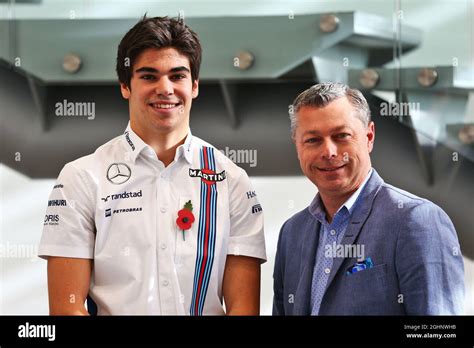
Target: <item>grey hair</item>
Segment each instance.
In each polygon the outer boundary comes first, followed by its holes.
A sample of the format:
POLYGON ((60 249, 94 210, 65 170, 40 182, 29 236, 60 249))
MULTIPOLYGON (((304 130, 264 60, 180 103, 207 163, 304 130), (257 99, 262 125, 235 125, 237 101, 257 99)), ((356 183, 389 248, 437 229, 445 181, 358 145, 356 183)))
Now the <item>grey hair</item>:
POLYGON ((297 96, 292 105, 290 111, 291 132, 293 139, 295 135, 297 124, 297 119, 296 114, 302 107, 307 106, 318 108, 324 107, 334 100, 345 96, 357 111, 356 116, 363 124, 367 128, 371 119, 370 109, 366 100, 362 93, 356 89, 352 89, 345 84, 332 82, 327 82, 314 85, 297 96))

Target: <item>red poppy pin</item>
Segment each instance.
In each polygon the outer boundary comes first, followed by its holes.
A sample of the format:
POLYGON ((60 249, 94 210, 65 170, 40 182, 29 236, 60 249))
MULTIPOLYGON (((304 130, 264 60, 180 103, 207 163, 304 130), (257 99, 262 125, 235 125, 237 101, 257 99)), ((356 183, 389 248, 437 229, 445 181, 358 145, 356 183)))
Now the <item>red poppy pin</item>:
POLYGON ((182 231, 183 236, 183 240, 185 240, 185 231, 190 229, 192 225, 195 220, 195 218, 192 212, 193 208, 191 201, 189 199, 189 201, 185 203, 183 209, 179 210, 178 213, 178 217, 176 221, 176 222, 178 226, 182 231))

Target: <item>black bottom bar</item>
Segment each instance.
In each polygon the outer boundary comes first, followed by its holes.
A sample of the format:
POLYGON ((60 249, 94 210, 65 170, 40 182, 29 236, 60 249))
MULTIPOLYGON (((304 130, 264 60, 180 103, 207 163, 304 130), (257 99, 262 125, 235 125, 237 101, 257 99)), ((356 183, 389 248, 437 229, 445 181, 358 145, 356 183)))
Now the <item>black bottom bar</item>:
POLYGON ((201 344, 237 345, 262 344, 296 345, 345 344, 398 344, 427 345, 448 344, 452 346, 474 346, 474 316, 398 317, 185 317, 154 316, 152 317, 138 316, 88 317, 4 316, 0 318, 0 347, 6 347, 31 345, 42 346, 71 344, 78 346, 87 345, 122 344, 163 346, 182 344, 195 346, 201 344))

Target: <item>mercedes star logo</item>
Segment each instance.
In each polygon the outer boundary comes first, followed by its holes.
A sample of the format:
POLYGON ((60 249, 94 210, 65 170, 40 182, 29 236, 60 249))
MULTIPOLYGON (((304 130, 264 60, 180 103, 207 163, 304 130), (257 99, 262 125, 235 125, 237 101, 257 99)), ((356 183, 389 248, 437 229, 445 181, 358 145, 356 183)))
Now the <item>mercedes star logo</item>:
POLYGON ((122 184, 129 180, 131 176, 131 171, 128 165, 127 165, 123 163, 114 163, 109 166, 109 167, 107 171, 107 179, 112 183, 117 185, 122 184))

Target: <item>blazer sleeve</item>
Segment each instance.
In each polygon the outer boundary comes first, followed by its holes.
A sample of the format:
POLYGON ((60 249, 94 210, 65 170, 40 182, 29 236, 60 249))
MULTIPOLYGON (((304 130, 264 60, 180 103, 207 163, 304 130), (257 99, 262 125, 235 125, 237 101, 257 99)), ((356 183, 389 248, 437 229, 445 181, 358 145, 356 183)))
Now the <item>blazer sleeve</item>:
POLYGON ((458 315, 464 313, 464 267, 460 247, 455 229, 451 221, 445 212, 433 203, 426 201, 410 209, 406 218, 406 224, 401 224, 396 247, 396 266, 400 289, 400 298, 403 303, 407 315, 446 315, 453 314, 458 315))
POLYGON ((285 252, 285 243, 283 242, 284 236, 283 238, 285 228, 288 222, 285 222, 280 231, 277 247, 277 250, 275 260, 273 278, 273 289, 274 293, 273 302, 273 308, 272 313, 274 316, 285 315, 285 311, 283 303, 284 289, 284 266, 285 262, 284 258, 285 252))

